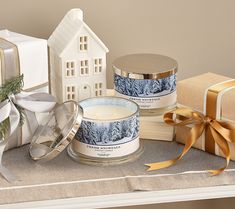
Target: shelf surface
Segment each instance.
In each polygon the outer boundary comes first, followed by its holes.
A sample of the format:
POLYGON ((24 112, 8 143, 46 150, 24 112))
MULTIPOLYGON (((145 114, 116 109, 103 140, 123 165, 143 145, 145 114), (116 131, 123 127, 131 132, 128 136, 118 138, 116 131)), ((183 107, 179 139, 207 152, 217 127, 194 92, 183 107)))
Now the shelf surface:
POLYGON ((36 163, 29 159, 28 152, 28 146, 23 147, 9 151, 4 154, 4 164, 19 177, 19 181, 11 184, 7 183, 4 179, 0 178, 0 208, 67 208, 100 208, 133 205, 160 203, 214 198, 235 197, 235 162, 231 162, 229 168, 221 175, 212 177, 205 171, 208 169, 214 169, 222 167, 226 161, 223 158, 217 157, 195 149, 191 149, 187 155, 176 165, 169 168, 151 172, 147 172, 144 164, 173 158, 182 151, 182 146, 173 142, 167 142, 143 140, 144 148, 144 154, 137 161, 115 166, 101 167, 80 164, 70 159, 65 151, 59 157, 49 162, 42 164, 36 163))

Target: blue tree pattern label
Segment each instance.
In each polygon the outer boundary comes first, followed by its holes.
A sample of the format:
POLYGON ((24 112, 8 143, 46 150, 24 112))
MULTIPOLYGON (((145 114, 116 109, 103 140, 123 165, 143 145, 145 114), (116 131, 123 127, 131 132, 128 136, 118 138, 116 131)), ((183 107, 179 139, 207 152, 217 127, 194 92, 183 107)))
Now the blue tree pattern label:
POLYGON ((115 74, 114 77, 114 84, 117 97, 118 96, 119 96, 133 100, 139 105, 141 109, 145 109, 158 108, 166 107, 172 105, 176 103, 176 74, 163 78, 155 80, 149 79, 134 79, 120 76, 120 75, 115 74))
POLYGON ((127 155, 132 153, 139 148, 139 130, 140 126, 139 121, 139 115, 135 115, 133 116, 119 121, 109 122, 101 122, 95 121, 97 122, 87 120, 83 120, 79 129, 76 135, 76 138, 79 142, 78 151, 82 154, 93 157, 100 157, 104 158, 113 157, 119 157, 127 155))

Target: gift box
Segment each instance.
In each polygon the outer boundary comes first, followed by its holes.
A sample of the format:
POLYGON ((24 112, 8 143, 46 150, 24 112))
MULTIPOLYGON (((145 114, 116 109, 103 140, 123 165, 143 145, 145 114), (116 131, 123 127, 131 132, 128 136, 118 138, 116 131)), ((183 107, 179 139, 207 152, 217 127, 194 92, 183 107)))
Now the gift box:
MULTIPOLYGON (((209 120, 223 121, 227 122, 231 124, 235 124, 235 116, 234 112, 235 102, 235 80, 232 80, 231 78, 216 74, 210 73, 206 73, 201 75, 186 79, 178 82, 177 90, 178 94, 178 99, 179 107, 184 107, 192 109, 193 111, 197 111, 203 114, 204 116, 211 119, 209 120)), ((220 156, 224 156, 224 155, 211 135, 210 130, 205 129, 205 130, 193 146, 194 147, 207 152, 220 156)), ((189 135, 189 132, 192 126, 187 125, 183 126, 176 126, 176 134, 175 138, 177 142, 185 144, 186 140, 189 135)), ((231 160, 235 160, 235 144, 228 142, 229 147, 231 155, 231 160)))
MULTIPOLYGON (((2 86, 9 80, 23 74, 24 78, 24 83, 23 90, 27 92, 27 91, 48 92, 48 63, 47 44, 46 40, 28 36, 16 33, 6 30, 1 30, 0 33, 0 86, 2 86)), ((26 119, 23 126, 18 128, 11 136, 13 139, 8 141, 10 142, 7 145, 5 150, 12 148, 17 147, 30 142, 32 133, 30 133, 29 125, 26 119)), ((41 114, 37 116, 39 123, 44 119, 46 114, 41 114)))

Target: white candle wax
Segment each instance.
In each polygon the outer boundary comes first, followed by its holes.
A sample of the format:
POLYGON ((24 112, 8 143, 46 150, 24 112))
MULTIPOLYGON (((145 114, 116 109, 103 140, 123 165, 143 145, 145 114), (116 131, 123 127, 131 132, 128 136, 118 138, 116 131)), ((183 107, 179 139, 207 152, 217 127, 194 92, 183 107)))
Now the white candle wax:
POLYGON ((133 114, 133 111, 125 107, 118 106, 112 105, 96 105, 98 106, 93 106, 84 108, 84 117, 86 118, 100 120, 112 120, 128 117, 132 114, 133 114))

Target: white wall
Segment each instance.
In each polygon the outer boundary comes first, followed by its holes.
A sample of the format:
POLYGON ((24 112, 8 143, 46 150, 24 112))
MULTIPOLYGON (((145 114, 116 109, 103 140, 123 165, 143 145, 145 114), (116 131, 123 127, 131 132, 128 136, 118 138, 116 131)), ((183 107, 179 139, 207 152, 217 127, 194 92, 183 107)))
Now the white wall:
POLYGON ((109 86, 112 85, 112 76, 111 63, 117 57, 124 54, 136 52, 150 52, 163 54, 174 57, 179 63, 179 77, 184 78, 204 72, 211 71, 235 77, 235 29, 234 25, 235 15, 235 0, 141 0, 101 0, 97 1, 91 0, 33 0, 23 0, 19 1, 9 0, 0 0, 1 5, 0 12, 0 27, 10 29, 31 35, 47 38, 67 11, 74 7, 81 7, 84 11, 84 19, 106 44, 110 50, 108 57, 108 65, 109 71, 108 75, 109 86))

